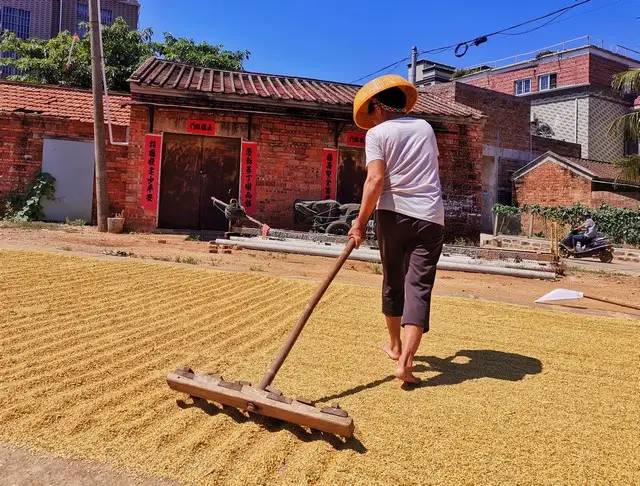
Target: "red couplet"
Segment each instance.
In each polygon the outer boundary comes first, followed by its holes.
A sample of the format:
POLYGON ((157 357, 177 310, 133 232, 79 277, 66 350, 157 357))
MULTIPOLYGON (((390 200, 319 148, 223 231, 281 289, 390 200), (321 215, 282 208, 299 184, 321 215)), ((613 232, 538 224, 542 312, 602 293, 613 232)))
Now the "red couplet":
POLYGON ((325 148, 323 151, 323 158, 321 170, 321 195, 322 199, 330 199, 335 200, 336 196, 337 182, 337 149, 325 148))
POLYGON ((258 161, 257 142, 244 142, 243 140, 241 150, 240 186, 240 204, 245 208, 247 215, 254 215, 257 210, 257 189, 256 185, 257 177, 258 161))
POLYGON ((157 134, 146 134, 144 140, 144 154, 142 168, 142 180, 141 203, 142 207, 148 210, 157 211, 158 205, 159 184, 162 152, 162 136, 157 134))

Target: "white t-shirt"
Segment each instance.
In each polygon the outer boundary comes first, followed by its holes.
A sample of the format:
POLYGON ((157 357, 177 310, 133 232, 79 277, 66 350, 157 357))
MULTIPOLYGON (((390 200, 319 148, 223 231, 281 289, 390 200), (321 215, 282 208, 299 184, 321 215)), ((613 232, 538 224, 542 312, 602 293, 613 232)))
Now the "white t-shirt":
POLYGON ((398 213, 439 224, 444 226, 444 208, 439 174, 437 141, 433 129, 425 120, 409 117, 400 117, 380 124, 367 131, 365 147, 367 165, 374 160, 382 160, 386 165, 384 186, 377 207, 380 209, 394 211, 398 213))

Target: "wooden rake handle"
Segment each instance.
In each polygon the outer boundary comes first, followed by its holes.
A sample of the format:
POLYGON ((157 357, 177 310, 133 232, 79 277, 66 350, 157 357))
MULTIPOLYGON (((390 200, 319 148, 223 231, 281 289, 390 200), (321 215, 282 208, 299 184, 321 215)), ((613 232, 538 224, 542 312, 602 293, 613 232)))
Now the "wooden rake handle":
POLYGON ((308 302, 304 311, 298 320, 295 326, 290 333, 286 341, 281 348, 259 384, 258 388, 263 389, 270 385, 284 362, 315 308, 341 268, 355 247, 355 241, 350 238, 347 243, 342 253, 338 259, 329 275, 327 276, 308 302))
POLYGON ((619 306, 633 309, 640 310, 640 305, 636 305, 608 299, 591 295, 583 294, 583 298, 585 298, 602 302, 612 304, 619 306))

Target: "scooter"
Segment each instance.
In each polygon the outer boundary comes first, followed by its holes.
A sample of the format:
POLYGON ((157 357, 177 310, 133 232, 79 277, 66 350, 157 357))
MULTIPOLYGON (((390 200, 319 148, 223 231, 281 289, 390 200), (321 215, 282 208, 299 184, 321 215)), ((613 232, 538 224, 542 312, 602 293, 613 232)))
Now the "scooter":
POLYGON ((585 245, 577 244, 575 249, 572 248, 572 236, 580 233, 580 231, 573 229, 559 244, 560 255, 565 258, 588 258, 590 257, 599 258, 602 263, 610 263, 613 259, 613 246, 607 238, 607 237, 599 233, 595 238, 585 245))

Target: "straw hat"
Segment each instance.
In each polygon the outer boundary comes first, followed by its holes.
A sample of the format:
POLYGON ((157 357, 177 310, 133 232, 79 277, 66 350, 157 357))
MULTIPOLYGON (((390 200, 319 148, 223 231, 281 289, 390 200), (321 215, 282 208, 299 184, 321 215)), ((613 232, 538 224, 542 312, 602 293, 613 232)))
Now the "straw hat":
POLYGON ((406 113, 410 112, 416 104, 418 97, 417 89, 411 83, 401 76, 393 74, 382 76, 370 81, 361 88, 357 93, 354 100, 353 109, 353 117, 357 126, 363 129, 368 129, 374 126, 372 117, 368 112, 368 107, 371 100, 377 94, 390 88, 396 87, 401 89, 405 94, 407 101, 404 111, 406 113))

